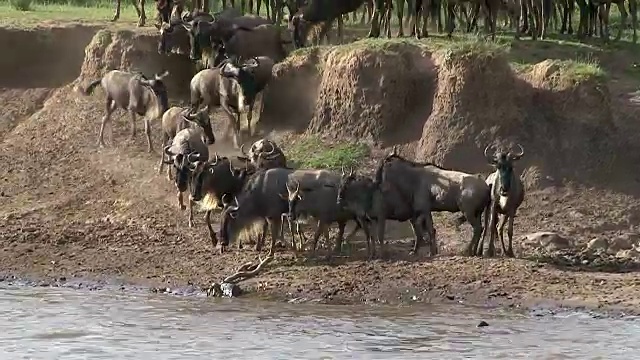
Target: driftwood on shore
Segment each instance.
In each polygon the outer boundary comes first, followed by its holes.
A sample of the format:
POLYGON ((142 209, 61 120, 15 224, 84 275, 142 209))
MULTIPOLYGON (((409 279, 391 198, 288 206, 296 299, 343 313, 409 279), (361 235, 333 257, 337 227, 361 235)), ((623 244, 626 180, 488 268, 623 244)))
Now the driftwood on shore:
POLYGON ((221 283, 212 283, 211 285, 207 290, 207 296, 220 297, 224 296, 227 297, 236 297, 240 295, 242 291, 240 287, 237 285, 239 282, 247 280, 260 274, 264 268, 264 266, 273 260, 273 256, 269 256, 263 259, 259 259, 258 263, 248 262, 240 266, 235 273, 224 278, 221 283))

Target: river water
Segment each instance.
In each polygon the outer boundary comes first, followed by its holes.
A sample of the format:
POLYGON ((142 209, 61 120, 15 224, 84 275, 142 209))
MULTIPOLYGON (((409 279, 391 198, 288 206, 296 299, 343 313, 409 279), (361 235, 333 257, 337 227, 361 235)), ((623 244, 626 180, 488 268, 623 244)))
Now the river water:
POLYGON ((444 307, 422 306, 418 308, 356 307, 256 302, 239 299, 209 299, 195 296, 185 297, 102 290, 94 291, 58 288, 15 287, 4 284, 0 288, 0 359, 275 359, 582 359, 634 359, 640 351, 640 321, 626 319, 594 318, 588 315, 575 313, 558 316, 540 317, 492 312, 460 306, 444 307), (482 320, 489 322, 489 327, 475 327, 482 320))

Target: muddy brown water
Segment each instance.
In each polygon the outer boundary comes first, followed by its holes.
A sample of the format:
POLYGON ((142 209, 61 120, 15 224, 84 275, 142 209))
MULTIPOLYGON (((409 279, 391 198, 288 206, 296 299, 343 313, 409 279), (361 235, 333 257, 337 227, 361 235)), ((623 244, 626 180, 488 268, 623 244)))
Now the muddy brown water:
POLYGON ((594 318, 586 314, 574 313, 545 317, 482 310, 460 306, 411 308, 330 306, 317 304, 295 304, 260 302, 238 299, 211 299, 195 296, 181 297, 156 294, 12 286, 0 285, 0 351, 3 359, 145 359, 150 356, 157 360, 180 359, 450 359, 633 359, 640 350, 640 323, 634 319, 594 318), (475 326, 483 319, 491 326, 479 328, 475 326))

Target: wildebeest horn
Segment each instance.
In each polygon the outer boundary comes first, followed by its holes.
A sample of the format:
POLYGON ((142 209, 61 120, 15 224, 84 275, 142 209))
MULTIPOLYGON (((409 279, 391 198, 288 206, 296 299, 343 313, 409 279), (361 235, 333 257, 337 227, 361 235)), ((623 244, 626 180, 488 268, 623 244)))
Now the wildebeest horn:
POLYGON ((249 157, 249 156, 244 150, 244 144, 242 144, 240 148, 240 150, 243 155, 247 157, 249 157))
POLYGON ((271 155, 275 152, 276 148, 272 141, 268 140, 267 139, 267 143, 271 146, 271 151, 268 151, 266 155, 271 155))
POLYGON ((223 207, 228 207, 232 204, 226 202, 225 200, 225 196, 229 194, 227 194, 226 193, 222 195, 221 200, 223 207))
POLYGON ((212 165, 216 165, 217 164, 219 160, 219 157, 217 153, 218 152, 214 153, 214 156, 213 160, 212 165))
POLYGON ((164 78, 169 75, 169 71, 167 70, 165 70, 160 73, 155 74, 155 79, 159 81, 160 81, 164 78))
POLYGON ((489 155, 488 153, 489 149, 491 149, 493 144, 488 144, 485 149, 484 151, 484 155, 488 162, 492 164, 495 163, 495 154, 489 155))
POLYGON ((187 160, 191 163, 198 161, 200 157, 200 153, 195 151, 190 153, 187 156, 187 160))
POLYGON ((524 154, 524 149, 522 145, 518 143, 517 146, 519 147, 520 151, 519 153, 515 154, 514 154, 510 152, 510 158, 513 160, 519 160, 524 154))
POLYGON ((174 154, 170 151, 171 145, 166 145, 168 146, 165 146, 163 150, 166 155, 170 156, 174 156, 176 154, 174 154))

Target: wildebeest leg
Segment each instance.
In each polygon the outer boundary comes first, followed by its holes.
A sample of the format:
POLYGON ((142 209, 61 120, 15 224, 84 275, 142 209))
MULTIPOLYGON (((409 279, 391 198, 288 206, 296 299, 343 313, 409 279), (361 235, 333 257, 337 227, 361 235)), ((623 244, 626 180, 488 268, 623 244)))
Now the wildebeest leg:
POLYGON ((151 131, 150 126, 150 122, 149 120, 145 118, 145 123, 144 121, 145 127, 145 134, 147 139, 148 147, 148 152, 153 152, 153 148, 151 140, 151 135, 150 137, 151 131))
POLYGON ((497 210, 493 204, 492 205, 490 223, 490 235, 488 247, 486 254, 486 256, 491 257, 495 256, 495 242, 497 235, 497 227, 498 215, 497 210))
POLYGON ((264 220, 263 225, 262 232, 259 237, 256 244, 256 251, 260 252, 261 251, 264 244, 265 237, 268 230, 268 222, 264 220))
POLYGON ((422 233, 423 235, 422 229, 420 225, 420 223, 417 218, 412 218, 410 221, 411 226, 415 236, 413 249, 410 251, 410 255, 418 254, 417 253, 419 248, 422 244, 423 240, 422 233))
POLYGON ((189 210, 188 225, 190 227, 194 227, 193 208, 194 201, 192 200, 191 196, 189 196, 188 209, 189 210))
POLYGON ((274 219, 268 219, 267 222, 269 223, 271 231, 271 244, 269 252, 269 256, 274 256, 275 250, 276 240, 281 237, 281 231, 282 222, 280 218, 276 218, 274 219))
POLYGON ((318 219, 316 231, 314 234, 312 241, 312 256, 315 256, 315 254, 317 247, 317 243, 320 236, 322 234, 326 231, 326 227, 325 223, 319 220, 318 219))
POLYGON ((118 20, 120 15, 121 4, 121 0, 116 0, 116 7, 114 15, 111 21, 114 22, 118 20))
POLYGON ((183 201, 183 196, 182 192, 178 191, 178 194, 177 194, 179 206, 181 210, 185 210, 186 208, 183 201))
POLYGON ((436 232, 433 224, 433 220, 431 212, 429 212, 425 215, 423 215, 424 221, 423 219, 424 231, 429 236, 430 256, 434 256, 438 254, 438 248, 436 238, 436 232))
POLYGON ((135 139, 136 129, 136 116, 133 110, 130 110, 131 128, 131 132, 130 139, 133 140, 135 139))
POLYGON ((99 134, 98 145, 101 146, 105 146, 103 138, 104 133, 104 129, 106 125, 106 124, 111 122, 111 117, 112 113, 115 109, 115 105, 116 105, 112 98, 111 99, 108 95, 106 101, 106 113, 102 120, 100 129, 99 134))
POLYGON ((511 257, 515 257, 513 250, 512 240, 513 238, 513 230, 515 214, 508 215, 509 219, 507 231, 508 239, 509 243, 507 252, 507 256, 511 257))
POLYGON ((476 248, 482 234, 483 229, 482 225, 482 221, 481 217, 482 213, 481 211, 480 214, 469 214, 465 215, 469 223, 473 229, 473 233, 471 242, 468 248, 468 252, 470 256, 473 255, 472 251, 476 248))
POLYGON ((378 217, 377 232, 377 240, 380 246, 380 252, 382 257, 386 256, 385 255, 384 243, 384 239, 386 223, 386 219, 382 217, 378 217))
POLYGON ((142 28, 145 24, 146 20, 145 9, 144 10, 145 4, 145 0, 133 0, 133 4, 136 11, 138 17, 138 21, 137 26, 142 28))
MULTIPOLYGON (((342 221, 344 222, 338 222, 338 232, 334 248, 334 253, 336 248, 336 247, 340 246, 340 249, 343 241, 345 228, 346 226, 346 222, 342 221)), ((331 256, 331 253, 328 255, 331 256)))
POLYGON ((508 215, 500 215, 501 219, 500 226, 498 232, 501 243, 503 254, 503 255, 507 255, 507 249, 504 240, 504 228, 508 219, 508 215))
POLYGON ((230 107, 227 101, 225 100, 221 102, 221 107, 223 108, 229 119, 228 127, 232 127, 234 132, 233 139, 235 148, 240 148, 240 133, 239 135, 240 129, 240 114, 236 114, 230 107))
MULTIPOLYGON (((166 146, 169 139, 169 136, 165 133, 163 131, 161 142, 161 148, 165 148, 163 147, 166 146)), ((164 161, 165 155, 164 151, 161 151, 161 157, 158 172, 160 175, 164 166, 164 161)), ((170 166, 167 167, 170 168, 170 166)), ((170 176, 169 179, 170 181, 170 176)))
POLYGON ((250 137, 253 135, 251 129, 251 124, 253 116, 254 107, 253 103, 249 108, 249 110, 246 114, 247 122, 247 128, 248 136, 250 137))
POLYGON ((217 245, 217 237, 211 223, 211 216, 212 212, 211 210, 207 210, 205 216, 205 221, 209 232, 210 240, 211 240, 214 251, 217 245))
POLYGON ((482 256, 484 245, 484 240, 486 237, 489 224, 490 211, 491 207, 492 204, 490 202, 489 206, 485 207, 484 212, 484 222, 482 234, 480 238, 478 239, 477 244, 477 249, 475 246, 473 249, 468 249, 469 253, 469 256, 482 256), (470 252, 472 250, 475 252, 472 255, 470 252))

